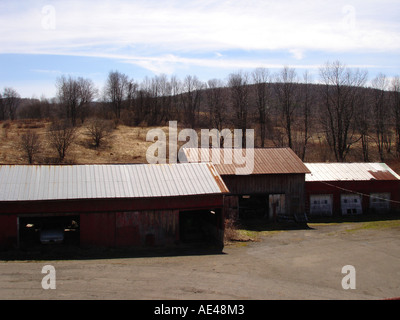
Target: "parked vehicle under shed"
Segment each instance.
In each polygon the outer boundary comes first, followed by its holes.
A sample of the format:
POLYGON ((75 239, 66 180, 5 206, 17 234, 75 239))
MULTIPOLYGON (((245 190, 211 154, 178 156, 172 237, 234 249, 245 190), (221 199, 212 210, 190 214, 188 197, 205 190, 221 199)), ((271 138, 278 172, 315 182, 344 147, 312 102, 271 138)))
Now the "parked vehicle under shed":
POLYGON ((43 235, 43 230, 63 230, 62 243, 72 245, 108 247, 174 246, 189 239, 190 229, 187 218, 195 219, 196 224, 206 231, 202 237, 197 236, 196 240, 207 244, 212 243, 222 248, 224 227, 222 214, 223 197, 228 191, 212 164, 144 164, 137 165, 16 166, 0 165, 0 247, 4 248, 39 245, 45 242, 43 235))

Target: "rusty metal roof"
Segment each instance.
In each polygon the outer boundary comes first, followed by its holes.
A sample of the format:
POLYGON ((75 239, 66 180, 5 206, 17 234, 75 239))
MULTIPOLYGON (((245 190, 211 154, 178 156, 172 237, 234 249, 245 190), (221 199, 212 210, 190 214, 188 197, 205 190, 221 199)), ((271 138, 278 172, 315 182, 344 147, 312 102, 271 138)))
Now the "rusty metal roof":
MULTIPOLYGON (((252 149, 243 149, 242 153, 245 159, 246 152, 250 152, 255 164, 250 174, 300 174, 309 173, 308 169, 297 155, 289 148, 256 148, 252 149)), ((245 166, 245 164, 239 164, 240 161, 235 161, 234 149, 214 148, 184 148, 183 150, 185 161, 193 163, 200 162, 212 162, 220 175, 233 175, 237 174, 237 169, 245 166)))
POLYGON ((196 164, 185 163, 187 164, 143 164, 121 165, 68 165, 62 166, 40 165, 0 165, 0 201, 25 201, 48 200, 118 198, 163 197, 227 193, 227 189, 221 178, 211 164, 200 163, 196 164))
POLYGON ((391 180, 400 180, 400 176, 393 171, 389 166, 384 163, 307 163, 305 164, 312 173, 306 175, 306 181, 359 181, 380 180, 384 181, 391 180))

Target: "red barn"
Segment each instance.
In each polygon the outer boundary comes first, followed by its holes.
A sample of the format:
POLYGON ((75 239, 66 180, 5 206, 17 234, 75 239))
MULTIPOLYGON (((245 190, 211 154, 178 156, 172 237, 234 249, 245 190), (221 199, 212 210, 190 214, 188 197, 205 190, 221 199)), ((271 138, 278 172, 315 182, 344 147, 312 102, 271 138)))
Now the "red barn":
POLYGON ((306 175, 306 204, 307 212, 310 217, 315 216, 350 215, 354 215, 373 212, 381 212, 397 210, 400 202, 400 176, 393 171, 390 167, 383 163, 305 163, 311 173, 306 175))
POLYGON ((64 242, 86 246, 103 246, 107 247, 172 245, 184 242, 211 242, 223 245, 223 221, 222 217, 223 197, 228 191, 212 164, 195 164, 116 165, 30 166, 0 165, 0 247, 17 247, 35 245, 40 245, 46 240, 43 236, 53 233, 53 241, 57 240, 54 234, 61 233, 64 242))
POLYGON ((252 149, 202 148, 183 148, 184 156, 182 160, 192 163, 205 162, 212 162, 229 190, 229 195, 225 197, 225 216, 233 218, 265 218, 273 221, 291 219, 303 222, 305 211, 304 201, 305 193, 305 174, 310 172, 298 156, 289 148, 256 148, 252 149), (240 155, 245 157, 240 160, 240 155), (238 151, 239 156, 235 155, 238 151))

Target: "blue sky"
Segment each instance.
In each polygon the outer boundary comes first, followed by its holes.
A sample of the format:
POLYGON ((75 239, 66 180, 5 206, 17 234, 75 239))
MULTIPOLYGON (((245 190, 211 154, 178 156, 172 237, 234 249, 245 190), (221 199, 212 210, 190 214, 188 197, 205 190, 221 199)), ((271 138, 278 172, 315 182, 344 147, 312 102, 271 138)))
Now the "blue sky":
POLYGON ((313 76, 314 81, 318 81, 318 68, 328 61, 339 60, 350 67, 368 69, 370 80, 380 72, 390 78, 400 74, 400 0, 361 1, 265 0, 196 1, 184 0, 162 1, 88 0, 84 1, 28 0, 17 1, 1 0, 0 5, 0 91, 5 87, 13 87, 24 97, 55 96, 55 80, 62 75, 91 78, 100 90, 104 85, 108 72, 116 69, 139 82, 146 76, 150 77, 159 74, 175 75, 182 79, 187 75, 196 75, 204 81, 214 78, 225 80, 230 73, 240 70, 251 71, 258 67, 267 67, 272 73, 287 65, 295 68, 300 76, 306 68, 313 76))

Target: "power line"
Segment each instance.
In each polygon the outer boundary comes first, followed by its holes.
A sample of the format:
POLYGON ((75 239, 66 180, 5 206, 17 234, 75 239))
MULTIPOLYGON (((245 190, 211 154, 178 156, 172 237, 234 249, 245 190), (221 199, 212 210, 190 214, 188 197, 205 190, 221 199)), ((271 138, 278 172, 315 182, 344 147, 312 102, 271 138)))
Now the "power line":
POLYGON ((341 190, 355 194, 368 197, 393 203, 400 204, 400 201, 397 201, 389 199, 376 196, 371 196, 373 195, 363 193, 356 191, 340 187, 323 181, 318 181, 324 184, 341 190))

